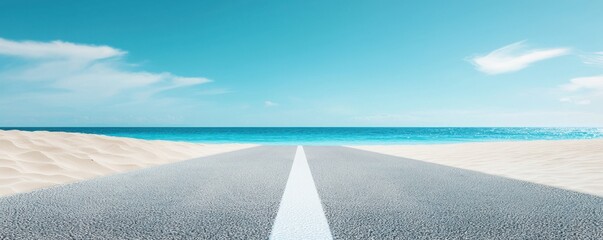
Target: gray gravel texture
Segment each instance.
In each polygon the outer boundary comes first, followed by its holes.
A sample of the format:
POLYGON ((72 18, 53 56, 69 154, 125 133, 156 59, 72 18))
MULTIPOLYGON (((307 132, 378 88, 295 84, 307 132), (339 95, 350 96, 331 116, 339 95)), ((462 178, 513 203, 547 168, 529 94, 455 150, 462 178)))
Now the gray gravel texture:
POLYGON ((304 148, 334 239, 603 239, 603 198, 521 181, 450 167, 343 147, 308 146, 304 148))
POLYGON ((0 198, 0 239, 267 239, 278 209, 291 167, 296 148, 292 146, 263 146, 134 171, 7 197, 0 198))

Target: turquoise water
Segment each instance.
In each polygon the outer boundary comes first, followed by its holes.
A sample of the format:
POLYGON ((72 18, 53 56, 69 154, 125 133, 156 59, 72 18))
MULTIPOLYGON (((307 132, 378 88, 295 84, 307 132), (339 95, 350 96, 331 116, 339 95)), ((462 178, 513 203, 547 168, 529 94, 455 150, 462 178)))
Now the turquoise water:
POLYGON ((163 140, 210 143, 242 143, 300 145, 340 145, 345 144, 349 145, 370 144, 427 144, 473 142, 503 141, 544 140, 584 139, 603 138, 603 128, 453 128, 332 128, 328 127, 322 128, 299 128, 295 127, 269 128, 262 127, 254 128, 225 127, 219 128, 126 128, 107 127, 95 128, 81 127, 83 128, 0 128, 5 130, 14 129, 32 131, 42 130, 47 131, 75 132, 97 134, 112 136, 137 138, 151 140, 163 140))

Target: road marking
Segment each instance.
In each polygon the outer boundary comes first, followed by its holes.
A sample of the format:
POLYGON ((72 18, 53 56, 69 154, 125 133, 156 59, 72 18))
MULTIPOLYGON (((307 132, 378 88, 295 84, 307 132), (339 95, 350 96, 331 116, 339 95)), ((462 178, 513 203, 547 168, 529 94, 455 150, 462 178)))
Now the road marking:
POLYGON ((304 151, 302 146, 298 146, 291 170, 281 202, 271 233, 270 239, 274 240, 289 239, 332 239, 332 235, 317 192, 304 151))

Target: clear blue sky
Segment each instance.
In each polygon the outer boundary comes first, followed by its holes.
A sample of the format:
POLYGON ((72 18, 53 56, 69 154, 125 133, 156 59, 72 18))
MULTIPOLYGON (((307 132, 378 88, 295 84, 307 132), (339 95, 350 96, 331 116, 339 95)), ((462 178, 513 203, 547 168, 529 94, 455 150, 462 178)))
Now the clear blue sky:
POLYGON ((0 126, 603 126, 603 1, 208 1, 44 1, 6 0, 0 2, 0 126))

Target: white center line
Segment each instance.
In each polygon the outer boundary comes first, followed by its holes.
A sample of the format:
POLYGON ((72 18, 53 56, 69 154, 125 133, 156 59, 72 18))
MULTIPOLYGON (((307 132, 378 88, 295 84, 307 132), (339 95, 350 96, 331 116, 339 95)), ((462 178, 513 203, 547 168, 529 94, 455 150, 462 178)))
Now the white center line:
POLYGON ((270 239, 274 240, 289 239, 333 239, 321 204, 319 196, 314 183, 306 157, 302 146, 298 146, 291 170, 281 202, 271 233, 270 239))

